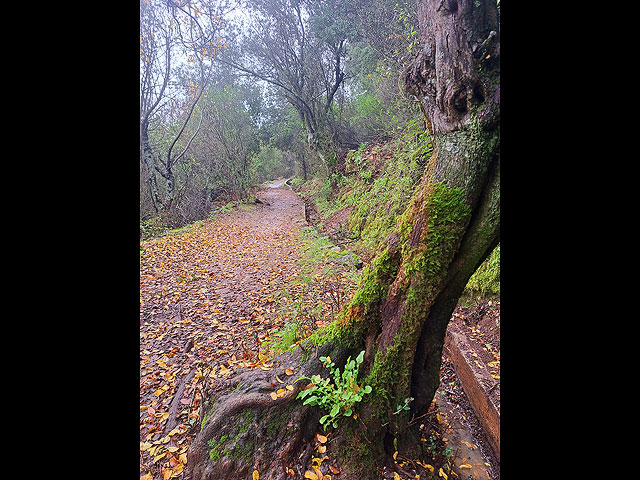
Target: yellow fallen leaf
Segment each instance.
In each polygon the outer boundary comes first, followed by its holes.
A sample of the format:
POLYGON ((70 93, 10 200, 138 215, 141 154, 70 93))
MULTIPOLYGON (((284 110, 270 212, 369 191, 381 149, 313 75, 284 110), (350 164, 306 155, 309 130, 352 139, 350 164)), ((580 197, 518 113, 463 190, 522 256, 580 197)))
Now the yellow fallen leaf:
POLYGON ((276 392, 276 393, 278 396, 282 396, 285 392, 285 390, 283 389, 278 389, 276 392))
POLYGON ((320 443, 326 443, 327 441, 327 437, 317 433, 316 436, 316 440, 320 443))
POLYGON ((294 389, 295 388, 291 385, 287 385, 285 388, 290 391, 293 391, 294 389))
POLYGON ((181 463, 186 465, 187 461, 187 454, 185 453, 183 453, 179 455, 179 459, 181 463))
POLYGON ((393 472, 394 478, 394 480, 401 480, 401 477, 395 472, 393 472))
POLYGON ((171 453, 173 453, 179 450, 179 448, 174 446, 170 446, 165 449, 171 453))
POLYGON ((290 375, 289 376, 293 375, 293 373, 294 373, 292 369, 288 368, 285 371, 286 375, 290 375))
POLYGON ((459 468, 464 469, 470 469, 473 467, 469 464, 461 464, 459 467, 459 468))
POLYGON ((436 413, 436 418, 439 424, 442 424, 443 422, 442 418, 439 413, 436 413))
POLYGON ((315 466, 312 466, 312 468, 316 474, 318 480, 324 480, 324 477, 319 467, 315 466))
POLYGON ((446 480, 447 480, 448 477, 446 473, 445 474, 442 468, 440 468, 438 474, 446 480))
POLYGON ((155 463, 159 460, 163 458, 167 453, 166 451, 158 455, 153 458, 153 463, 155 463))
POLYGON ((254 470, 252 476, 253 476, 253 480, 259 480, 259 472, 256 470, 254 470))
POLYGON ((423 466, 431 472, 435 471, 434 470, 434 467, 432 465, 428 464, 423 464, 423 466))
POLYGON ((312 463, 312 467, 320 467, 323 461, 328 459, 330 457, 326 456, 324 456, 321 458, 313 457, 312 460, 311 465, 312 463))
POLYGON ((273 400, 276 400, 278 397, 276 393, 275 392, 271 392, 270 395, 273 400))
POLYGON ((278 382, 281 383, 286 383, 282 380, 276 375, 276 377, 275 377, 278 382))
POLYGON ((140 451, 145 451, 149 450, 152 446, 153 445, 149 442, 140 442, 140 451))
POLYGON ((304 475, 304 478, 307 478, 311 480, 318 480, 318 479, 317 475, 313 472, 307 470, 304 475))
POLYGON ((325 445, 319 445, 317 449, 319 453, 325 453, 327 448, 325 445))
POLYGON ((153 480, 153 477, 151 473, 148 473, 144 475, 138 480, 153 480))
POLYGON ((399 451, 395 451, 393 455, 394 462, 397 458, 398 452, 399 451))

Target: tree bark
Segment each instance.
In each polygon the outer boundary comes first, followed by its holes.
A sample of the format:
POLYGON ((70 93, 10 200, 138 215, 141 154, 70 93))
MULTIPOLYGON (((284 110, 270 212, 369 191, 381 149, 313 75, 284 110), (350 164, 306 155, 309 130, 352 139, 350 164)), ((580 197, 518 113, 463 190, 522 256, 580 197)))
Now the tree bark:
POLYGON ((143 163, 145 167, 147 178, 146 178, 150 191, 152 203, 157 214, 163 206, 158 187, 156 177, 156 167, 153 155, 153 151, 150 145, 148 133, 148 123, 144 120, 141 125, 141 146, 143 163))
MULTIPOLYGON (((363 348, 366 353, 360 369, 361 382, 374 388, 358 408, 359 420, 346 418, 332 437, 350 452, 351 462, 344 460, 341 479, 378 478, 377 466, 393 454, 393 438, 397 438, 402 446, 408 420, 427 411, 437 388, 444 337, 451 314, 470 276, 500 240, 499 24, 495 0, 419 0, 418 9, 422 45, 421 52, 403 76, 407 90, 419 99, 435 148, 422 179, 395 230, 380 245, 375 258, 362 274, 358 291, 332 324, 317 332, 303 344, 308 359, 302 362, 302 352, 275 358, 282 370, 294 361, 303 375, 324 374, 315 353, 329 356, 342 368, 348 355, 355 357, 363 348), (414 397, 409 414, 394 414, 396 407, 409 397, 414 397)), ((274 372, 251 372, 242 374, 235 393, 213 397, 217 403, 193 443, 186 472, 195 479, 225 478, 232 472, 239 476, 258 468, 261 478, 286 479, 286 470, 302 455, 320 414, 294 401, 300 385, 288 397, 272 401, 269 395, 274 372), (291 421, 278 431, 273 425, 273 419, 284 412, 291 421), (255 444, 238 442, 248 429, 255 444), (276 436, 264 436, 270 431, 276 436)))

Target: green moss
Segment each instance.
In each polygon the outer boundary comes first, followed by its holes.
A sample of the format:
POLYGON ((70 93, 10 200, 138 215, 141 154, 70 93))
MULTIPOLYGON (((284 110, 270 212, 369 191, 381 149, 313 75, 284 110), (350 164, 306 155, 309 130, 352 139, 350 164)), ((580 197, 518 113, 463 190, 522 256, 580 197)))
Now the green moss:
POLYGON ((374 388, 377 415, 383 416, 402 395, 408 396, 410 375, 416 342, 429 308, 438 292, 448 265, 456 251, 470 217, 470 207, 466 204, 463 194, 458 189, 447 187, 443 182, 429 185, 428 197, 420 212, 416 212, 414 208, 403 217, 401 228, 401 249, 406 280, 399 288, 405 288, 402 325, 383 355, 378 350, 369 376, 364 380, 374 388), (417 234, 416 229, 420 229, 419 240, 412 240, 412 236, 417 234))
MULTIPOLYGON (((398 218, 406 208, 413 192, 423 174, 426 161, 430 156, 433 146, 428 134, 413 135, 413 133, 382 146, 385 151, 391 151, 393 156, 383 164, 378 178, 371 183, 362 182, 358 187, 344 192, 343 196, 347 196, 353 193, 358 199, 351 204, 356 205, 347 222, 347 227, 355 234, 360 236, 360 244, 354 247, 368 251, 373 251, 395 227, 398 218)), ((368 171, 371 171, 371 166, 367 165, 368 171)))
POLYGON ((237 460, 241 460, 246 462, 250 460, 252 456, 255 449, 255 445, 248 437, 242 442, 237 442, 231 450, 225 448, 224 454, 229 458, 237 460))
POLYGON ((471 296, 479 295, 483 297, 487 297, 493 295, 500 295, 500 245, 498 245, 470 278, 465 289, 465 294, 471 296))
POLYGON ((207 445, 213 447, 209 453, 211 461, 219 461, 222 455, 230 458, 248 460, 256 447, 249 438, 244 438, 239 442, 241 436, 248 437, 244 435, 249 429, 250 424, 254 421, 255 415, 252 410, 246 410, 239 418, 235 435, 224 434, 217 438, 210 438, 207 445))
POLYGON ((221 456, 222 450, 225 444, 229 437, 228 435, 222 435, 217 441, 213 438, 208 441, 208 445, 213 447, 209 454, 211 461, 218 461, 221 456))
POLYGON ((292 412, 291 409, 286 409, 270 418, 268 424, 266 431, 268 436, 272 437, 284 427, 285 429, 292 412))
MULTIPOLYGON (((415 271, 419 271, 423 275, 437 276, 442 273, 442 260, 450 257, 452 250, 456 248, 470 216, 470 207, 465 203, 463 193, 455 188, 450 188, 442 183, 434 183, 425 207, 427 219, 426 226, 422 226, 421 240, 411 254, 412 259, 405 268, 408 275, 415 271)), ((405 238, 403 243, 404 255, 408 255, 406 250, 415 247, 410 246, 405 238)), ((413 232, 406 231, 405 235, 413 232)))

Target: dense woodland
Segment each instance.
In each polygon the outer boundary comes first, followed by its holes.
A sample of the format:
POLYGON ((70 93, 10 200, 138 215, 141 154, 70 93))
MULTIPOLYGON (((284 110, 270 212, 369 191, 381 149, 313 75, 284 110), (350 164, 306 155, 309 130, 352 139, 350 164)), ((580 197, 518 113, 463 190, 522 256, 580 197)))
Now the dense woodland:
MULTIPOLYGON (((346 212, 335 238, 351 243, 366 264, 353 295, 333 312, 331 322, 299 341, 300 349, 290 349, 269 360, 277 365, 297 365, 296 375, 310 379, 306 389, 321 389, 320 374, 336 366, 359 378, 352 394, 369 394, 359 410, 352 404, 331 409, 331 415, 353 416, 358 422, 334 424, 333 436, 343 455, 342 478, 378 478, 383 465, 391 465, 400 447, 410 449, 417 433, 410 433, 411 419, 427 415, 438 385, 445 331, 463 291, 499 296, 500 184, 499 1, 428 0, 140 0, 140 239, 146 240, 214 216, 232 202, 253 201, 259 184, 286 177, 322 223, 336 212, 346 212)), ((304 381, 295 386, 294 396, 258 397, 257 387, 274 381, 264 367, 243 373, 225 389, 203 390, 200 425, 184 463, 186 478, 235 478, 289 478, 308 441, 318 434, 304 426, 327 422, 311 400, 302 405, 304 381), (228 438, 260 437, 267 430, 282 440, 265 445, 236 441, 231 449, 228 438), (291 419, 285 430, 272 426, 284 413, 291 419), (243 450, 243 462, 232 456, 233 448, 243 450)))
POLYGON ((203 1, 143 0, 141 4, 140 51, 140 141, 140 209, 141 231, 153 225, 180 226, 207 216, 217 201, 246 197, 251 186, 266 180, 283 176, 299 176, 305 181, 315 176, 330 177, 341 155, 365 142, 389 139, 415 122, 424 123, 417 102, 408 98, 398 83, 398 74, 406 65, 418 38, 415 1, 354 0, 350 2, 270 0, 226 3, 203 1))

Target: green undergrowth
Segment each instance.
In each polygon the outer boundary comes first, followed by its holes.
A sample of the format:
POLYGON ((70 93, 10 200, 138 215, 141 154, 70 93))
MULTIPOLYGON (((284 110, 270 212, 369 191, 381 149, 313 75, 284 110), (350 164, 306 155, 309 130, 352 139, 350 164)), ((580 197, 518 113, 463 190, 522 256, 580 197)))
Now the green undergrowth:
POLYGON ((467 296, 484 298, 496 296, 500 297, 500 245, 498 244, 488 257, 470 278, 466 287, 466 292, 467 296))
POLYGON ((313 201, 321 217, 319 228, 323 227, 326 220, 340 210, 352 209, 348 219, 343 226, 345 237, 359 239, 348 248, 368 259, 378 245, 393 229, 398 218, 404 211, 417 184, 420 180, 433 149, 432 141, 428 134, 420 130, 418 124, 412 123, 403 136, 381 144, 363 144, 357 149, 347 153, 344 170, 332 172, 324 182, 318 182, 316 178, 299 187, 304 191, 303 195, 313 201))
POLYGON ((332 315, 337 312, 346 298, 356 287, 361 271, 355 267, 355 257, 350 252, 335 245, 326 237, 318 232, 316 228, 309 226, 301 230, 299 234, 301 257, 297 260, 300 270, 296 279, 290 284, 283 287, 279 294, 281 306, 280 315, 286 320, 282 328, 272 333, 267 341, 263 343, 269 357, 297 348, 298 343, 310 336, 318 326, 318 322, 327 324, 333 319, 332 315))

